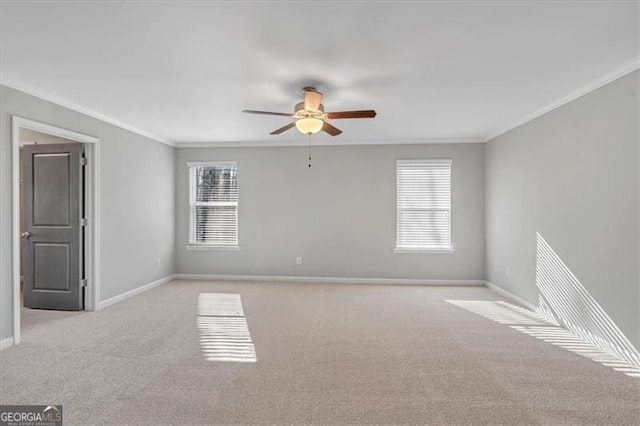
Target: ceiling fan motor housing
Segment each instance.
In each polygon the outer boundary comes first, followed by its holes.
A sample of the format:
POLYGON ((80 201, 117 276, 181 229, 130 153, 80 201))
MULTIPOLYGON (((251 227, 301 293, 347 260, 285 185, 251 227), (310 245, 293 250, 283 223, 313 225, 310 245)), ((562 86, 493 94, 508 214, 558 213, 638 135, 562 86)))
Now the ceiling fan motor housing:
POLYGON ((294 116, 297 118, 324 118, 324 108, 323 104, 319 104, 318 110, 305 110, 305 102, 300 102, 295 105, 294 111, 294 116))

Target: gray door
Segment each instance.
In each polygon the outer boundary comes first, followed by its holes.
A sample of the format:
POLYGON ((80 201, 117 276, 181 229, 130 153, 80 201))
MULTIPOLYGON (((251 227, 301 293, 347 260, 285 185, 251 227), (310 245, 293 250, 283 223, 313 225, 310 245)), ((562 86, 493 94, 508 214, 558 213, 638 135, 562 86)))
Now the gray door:
POLYGON ((24 271, 24 307, 65 310, 83 310, 83 231, 81 225, 83 205, 83 144, 76 143, 53 145, 28 145, 24 147, 23 154, 24 179, 23 188, 24 227, 21 234, 24 241, 23 259, 24 271))

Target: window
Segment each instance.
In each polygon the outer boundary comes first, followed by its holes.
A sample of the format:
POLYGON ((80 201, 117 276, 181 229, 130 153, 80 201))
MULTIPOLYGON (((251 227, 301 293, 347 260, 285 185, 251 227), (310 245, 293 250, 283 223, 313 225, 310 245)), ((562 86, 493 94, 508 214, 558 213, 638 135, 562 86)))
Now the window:
POLYGON ((451 160, 397 160, 397 238, 395 252, 406 252, 417 251, 450 253, 454 251, 451 241, 451 160))
POLYGON ((238 248, 238 207, 237 162, 217 162, 215 163, 188 163, 189 171, 190 228, 189 233, 189 246, 238 248))

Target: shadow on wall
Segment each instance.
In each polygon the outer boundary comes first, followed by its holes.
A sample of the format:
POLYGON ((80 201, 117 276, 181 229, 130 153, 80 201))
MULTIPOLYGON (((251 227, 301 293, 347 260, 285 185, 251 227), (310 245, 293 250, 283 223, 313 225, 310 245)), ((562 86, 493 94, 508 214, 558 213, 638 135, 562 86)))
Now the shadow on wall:
POLYGON ((540 291, 538 310, 538 314, 548 320, 562 325, 577 335, 601 349, 613 355, 620 357, 632 365, 640 368, 640 355, 631 343, 555 252, 540 234, 536 232, 536 284, 540 291))

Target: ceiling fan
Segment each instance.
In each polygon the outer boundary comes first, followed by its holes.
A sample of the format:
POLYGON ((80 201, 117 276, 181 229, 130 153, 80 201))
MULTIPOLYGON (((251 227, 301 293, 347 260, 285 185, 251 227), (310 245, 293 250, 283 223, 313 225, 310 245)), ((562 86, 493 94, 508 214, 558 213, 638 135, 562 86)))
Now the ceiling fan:
POLYGON ((342 131, 330 124, 327 120, 340 119, 363 118, 372 118, 376 116, 376 110, 363 110, 332 112, 325 112, 323 104, 321 103, 323 95, 312 87, 306 87, 303 89, 304 101, 295 105, 294 113, 286 113, 262 111, 250 110, 243 110, 244 113, 283 116, 292 118, 296 120, 270 133, 273 135, 279 134, 295 127, 303 134, 310 135, 314 134, 322 130, 332 136, 340 135, 342 131))

